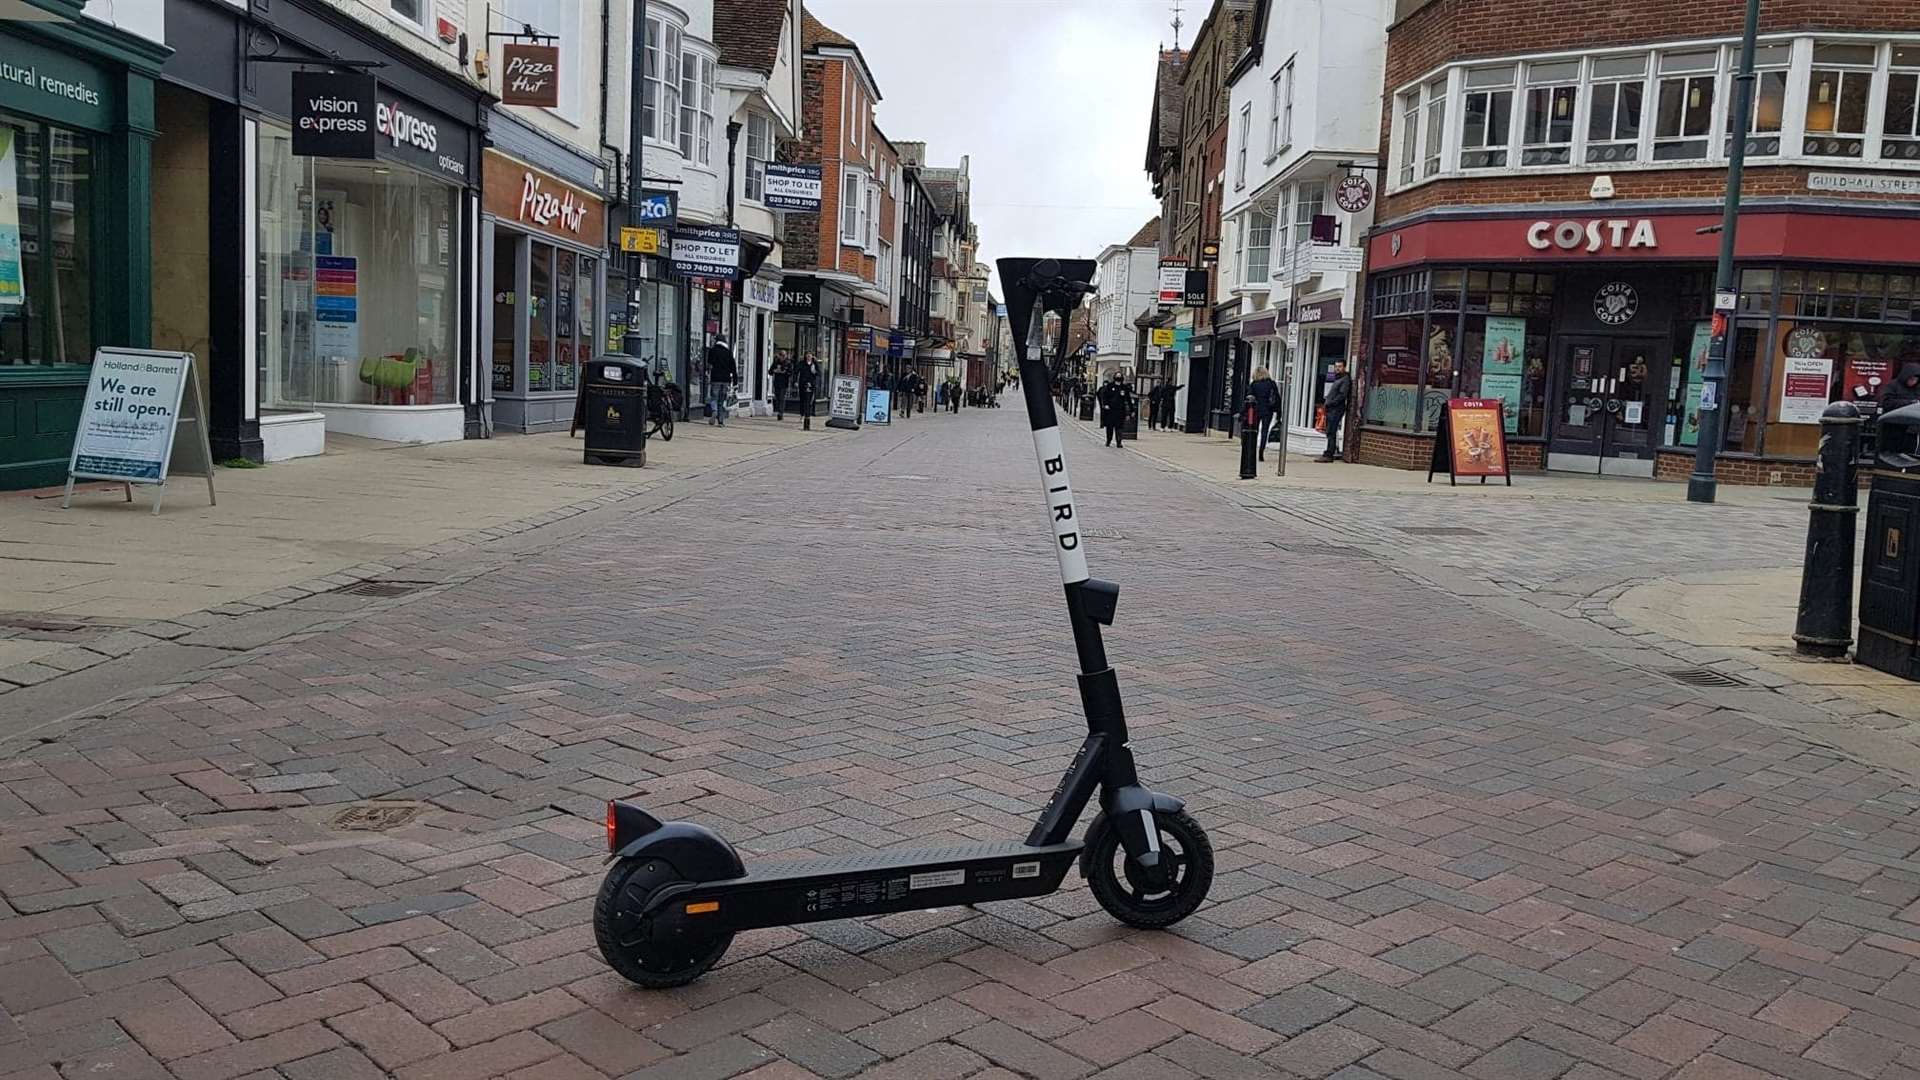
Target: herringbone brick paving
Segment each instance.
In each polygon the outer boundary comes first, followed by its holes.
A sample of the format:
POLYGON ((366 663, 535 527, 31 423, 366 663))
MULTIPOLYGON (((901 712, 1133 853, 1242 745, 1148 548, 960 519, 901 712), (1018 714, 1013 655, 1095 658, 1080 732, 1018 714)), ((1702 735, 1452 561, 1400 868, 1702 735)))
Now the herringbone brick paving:
POLYGON ((631 990, 596 958, 587 921, 600 870, 600 800, 638 790, 652 809, 713 824, 753 858, 1022 836, 1078 740, 1071 660, 1018 412, 973 412, 838 438, 743 467, 660 510, 599 512, 594 526, 455 588, 248 654, 109 717, 8 752, 0 780, 0 1076, 353 1077, 1322 1077, 1819 1078, 1920 1076, 1920 795, 1886 774, 1353 559, 1266 547, 1287 533, 1129 455, 1073 442, 1096 571, 1125 585, 1114 649, 1148 782, 1187 798, 1220 853, 1212 901, 1170 934, 1117 926, 1077 881, 1050 898, 743 935, 720 969, 677 993, 631 990), (335 828, 334 813, 368 801, 415 808, 413 821, 379 833, 335 828))

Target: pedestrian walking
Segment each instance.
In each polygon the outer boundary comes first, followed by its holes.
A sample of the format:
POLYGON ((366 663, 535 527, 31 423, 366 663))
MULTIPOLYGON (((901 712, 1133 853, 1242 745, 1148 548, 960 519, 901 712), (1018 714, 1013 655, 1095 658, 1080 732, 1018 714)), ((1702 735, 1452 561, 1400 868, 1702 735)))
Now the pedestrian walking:
MULTIPOLYGON (((1336 360, 1332 367, 1322 406, 1325 419, 1327 439, 1326 449, 1316 461, 1331 462, 1340 459, 1339 433, 1351 399, 1352 381, 1344 360, 1336 360)), ((1916 370, 1916 374, 1920 374, 1920 365, 1912 365, 1916 370)))
POLYGON ((946 388, 946 384, 942 383, 936 390, 936 407, 944 408, 945 404, 946 388))
POLYGON ((949 406, 949 411, 955 414, 959 412, 961 403, 960 399, 962 391, 958 378, 950 378, 946 385, 946 395, 949 406))
POLYGON ((1106 433, 1106 445, 1116 447, 1123 446, 1123 425, 1127 414, 1132 405, 1132 392, 1116 373, 1109 376, 1109 382, 1099 390, 1098 401, 1102 411, 1102 423, 1106 433))
POLYGON ((709 425, 725 426, 728 416, 727 398, 737 376, 737 369, 733 353, 724 337, 716 337, 706 354, 708 385, 709 425))
POLYGON ((1162 413, 1160 425, 1163 429, 1172 430, 1176 428, 1176 394, 1185 384, 1169 384, 1164 387, 1161 405, 1162 413))
POLYGON ((820 383, 821 375, 820 365, 815 354, 808 352, 804 362, 793 373, 793 385, 798 398, 799 411, 803 421, 803 430, 810 430, 816 404, 817 391, 820 383))
POLYGON ((1155 385, 1149 392, 1147 396, 1147 416, 1149 431, 1157 430, 1162 413, 1162 403, 1166 390, 1166 384, 1162 383, 1155 385))
POLYGON ((1280 401, 1280 389, 1265 367, 1255 367, 1247 390, 1254 400, 1255 415, 1259 428, 1258 442, 1260 459, 1263 460, 1271 426, 1280 401))
POLYGON ((785 401, 793 370, 793 365, 789 355, 784 351, 779 351, 770 369, 773 389, 773 409, 777 420, 784 420, 785 401))

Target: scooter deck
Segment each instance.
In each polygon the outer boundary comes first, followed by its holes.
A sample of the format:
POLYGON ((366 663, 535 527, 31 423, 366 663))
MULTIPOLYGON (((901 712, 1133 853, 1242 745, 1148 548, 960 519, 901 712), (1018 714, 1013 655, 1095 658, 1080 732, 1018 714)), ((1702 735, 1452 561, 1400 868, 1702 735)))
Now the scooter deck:
POLYGON ((688 919, 711 919, 730 931, 1045 895, 1056 890, 1083 848, 1081 840, 1032 847, 1014 840, 940 849, 887 851, 765 864, 741 878, 699 884, 673 897, 672 906, 683 912, 714 902, 718 909, 688 919))

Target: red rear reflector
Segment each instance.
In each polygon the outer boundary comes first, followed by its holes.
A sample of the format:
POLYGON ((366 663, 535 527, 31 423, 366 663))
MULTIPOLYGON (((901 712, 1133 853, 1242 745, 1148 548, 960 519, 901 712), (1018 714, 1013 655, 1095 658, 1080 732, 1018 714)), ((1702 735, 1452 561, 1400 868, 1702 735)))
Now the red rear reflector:
POLYGON ((614 801, 607 802, 605 822, 608 849, 610 853, 617 853, 616 836, 616 813, 614 801))
POLYGON ((685 908, 686 913, 690 915, 711 913, 719 911, 720 904, 714 901, 687 904, 685 908))

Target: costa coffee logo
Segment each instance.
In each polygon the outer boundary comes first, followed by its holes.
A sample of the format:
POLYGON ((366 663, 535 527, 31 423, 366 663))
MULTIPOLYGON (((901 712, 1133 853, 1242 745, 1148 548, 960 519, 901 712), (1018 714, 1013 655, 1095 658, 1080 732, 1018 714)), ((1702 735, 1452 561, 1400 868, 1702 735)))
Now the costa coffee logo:
POLYGON ((1628 220, 1622 219, 1583 221, 1535 221, 1526 232, 1527 244, 1536 250, 1544 251, 1554 248, 1566 251, 1598 252, 1604 248, 1612 250, 1657 249, 1657 240, 1653 221, 1649 219, 1628 220))
POLYGON ((1615 281, 1602 286, 1595 295, 1594 310, 1596 319, 1604 325, 1619 326, 1631 321, 1637 314, 1639 299, 1636 290, 1628 283, 1615 281))
POLYGON ((540 178, 530 171, 524 173, 518 211, 520 220, 533 222, 542 226, 555 226, 576 234, 581 231, 589 208, 571 189, 558 196, 545 189, 540 178))
POLYGON ((430 153, 436 152, 438 147, 437 128, 431 123, 406 113, 397 105, 382 103, 376 109, 376 129, 379 134, 386 137, 396 146, 405 144, 430 153))

